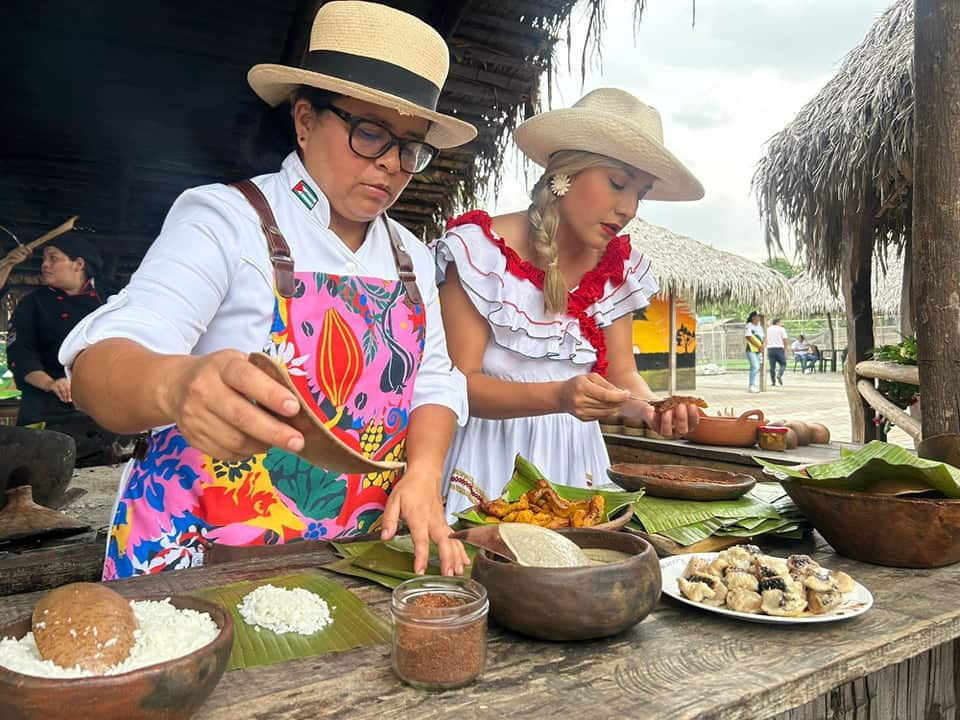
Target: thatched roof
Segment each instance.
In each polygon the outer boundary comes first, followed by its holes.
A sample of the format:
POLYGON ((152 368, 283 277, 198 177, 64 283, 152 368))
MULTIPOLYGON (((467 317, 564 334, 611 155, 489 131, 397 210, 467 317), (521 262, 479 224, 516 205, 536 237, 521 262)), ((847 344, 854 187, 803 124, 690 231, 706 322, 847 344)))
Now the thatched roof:
POLYGON ((777 271, 738 255, 713 248, 694 239, 636 218, 625 227, 634 245, 650 258, 653 270, 663 292, 671 290, 691 302, 704 303, 717 303, 730 302, 761 307, 767 312, 777 312, 788 306, 790 293, 786 278, 777 271))
POLYGON ((754 188, 767 228, 767 247, 782 249, 778 217, 785 219, 797 236, 798 250, 808 267, 825 278, 830 286, 837 286, 843 257, 840 241, 843 213, 856 213, 862 206, 862 198, 874 196, 878 207, 876 235, 879 253, 902 246, 909 225, 913 126, 913 104, 912 69, 914 0, 898 0, 879 17, 862 42, 846 56, 835 77, 799 112, 794 120, 768 142, 754 177, 754 188))
MULTIPOLYGON (((814 272, 808 270, 790 279, 789 283, 792 294, 790 311, 796 314, 810 316, 844 312, 845 304, 842 296, 833 291, 825 280, 814 272)), ((874 313, 885 316, 895 316, 900 314, 901 287, 903 272, 903 259, 899 257, 887 259, 885 266, 875 259, 873 269, 872 308, 874 313)))

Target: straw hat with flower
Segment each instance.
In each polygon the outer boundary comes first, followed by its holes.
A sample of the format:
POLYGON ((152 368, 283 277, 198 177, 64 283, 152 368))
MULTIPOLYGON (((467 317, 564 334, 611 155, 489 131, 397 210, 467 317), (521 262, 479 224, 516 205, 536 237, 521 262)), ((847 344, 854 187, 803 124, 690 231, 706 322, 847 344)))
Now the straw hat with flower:
POLYGON ((521 151, 537 164, 546 167, 552 154, 562 150, 580 150, 610 157, 649 173, 658 178, 645 199, 660 200, 696 200, 703 197, 704 190, 698 179, 664 146, 661 118, 656 109, 643 103, 628 92, 611 88, 601 88, 588 93, 570 108, 544 112, 529 119, 515 129, 514 138, 521 151))
POLYGON ((286 100, 298 85, 307 85, 351 97, 431 121, 424 141, 439 148, 453 147, 471 141, 477 134, 473 125, 436 111, 437 102, 449 68, 449 51, 442 37, 426 23, 413 16, 382 4, 352 0, 338 0, 324 4, 317 12, 312 28, 308 49, 302 68, 267 63, 256 65, 248 72, 248 81, 255 92, 270 105, 277 105, 286 100))

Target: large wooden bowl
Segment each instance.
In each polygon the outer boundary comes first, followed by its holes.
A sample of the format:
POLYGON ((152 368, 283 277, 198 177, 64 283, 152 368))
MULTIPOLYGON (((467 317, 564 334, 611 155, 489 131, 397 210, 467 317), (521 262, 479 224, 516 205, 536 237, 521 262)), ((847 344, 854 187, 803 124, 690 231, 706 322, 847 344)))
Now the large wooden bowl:
POLYGON ((960 499, 917 498, 841 490, 824 489, 785 479, 782 484, 787 492, 811 523, 838 553, 860 561, 880 565, 909 568, 932 568, 960 562, 960 499))
POLYGON ((653 547, 641 538, 624 533, 587 529, 565 529, 559 531, 584 548, 601 548, 621 551, 630 554, 629 558, 613 563, 571 568, 536 568, 499 560, 485 551, 478 552, 473 563, 472 578, 487 588, 491 617, 500 625, 521 634, 547 640, 562 641, 587 640, 615 635, 640 622, 655 606, 661 591, 660 565, 653 547))
MULTIPOLYGON (((197 610, 209 614, 221 631, 213 641, 188 655, 119 675, 64 679, 29 676, 0 667, 0 717, 21 720, 48 720, 61 717, 92 718, 99 720, 178 720, 191 717, 209 697, 224 672, 232 649, 234 630, 231 615, 216 604, 188 596, 173 596, 170 601, 176 608, 197 610)), ((0 628, 0 637, 22 638, 31 628, 31 616, 27 616, 0 628)))

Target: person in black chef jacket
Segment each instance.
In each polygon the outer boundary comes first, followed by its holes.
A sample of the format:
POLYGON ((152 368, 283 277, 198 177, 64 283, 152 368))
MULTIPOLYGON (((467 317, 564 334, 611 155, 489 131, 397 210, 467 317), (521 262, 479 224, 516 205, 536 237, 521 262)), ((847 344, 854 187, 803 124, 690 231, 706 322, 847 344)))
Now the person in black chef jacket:
POLYGON ((61 343, 78 322, 105 302, 96 286, 102 263, 99 254, 91 243, 75 232, 60 237, 44 248, 41 269, 44 287, 34 291, 20 301, 11 318, 7 346, 8 363, 22 396, 17 425, 45 424, 45 428, 71 435, 77 444, 77 467, 115 460, 113 444, 116 436, 100 427, 88 416, 72 405, 71 383, 57 357, 61 343))

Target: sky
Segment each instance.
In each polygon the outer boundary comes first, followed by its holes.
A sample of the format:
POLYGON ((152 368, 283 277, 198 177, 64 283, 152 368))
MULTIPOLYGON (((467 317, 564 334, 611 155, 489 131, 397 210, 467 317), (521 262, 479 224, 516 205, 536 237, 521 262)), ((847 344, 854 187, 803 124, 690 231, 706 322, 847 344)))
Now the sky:
MULTIPOLYGON (((690 0, 649 0, 639 27, 633 24, 633 0, 606 0, 606 26, 601 45, 602 63, 590 67, 582 84, 579 64, 585 18, 582 6, 574 9, 571 69, 567 69, 567 45, 558 46, 559 67, 554 82, 552 108, 568 107, 585 93, 602 86, 625 89, 661 113, 666 147, 690 168, 706 188, 705 199, 695 202, 642 202, 637 214, 645 219, 718 248, 761 261, 768 256, 761 223, 750 182, 766 141, 783 128, 835 73, 846 53, 862 40, 868 29, 893 0, 697 0, 694 25, 690 0)), ((530 165, 525 179, 522 158, 512 145, 507 149, 497 198, 489 189, 487 205, 497 214, 522 210, 529 204, 528 188, 536 180, 538 167, 530 165)))

